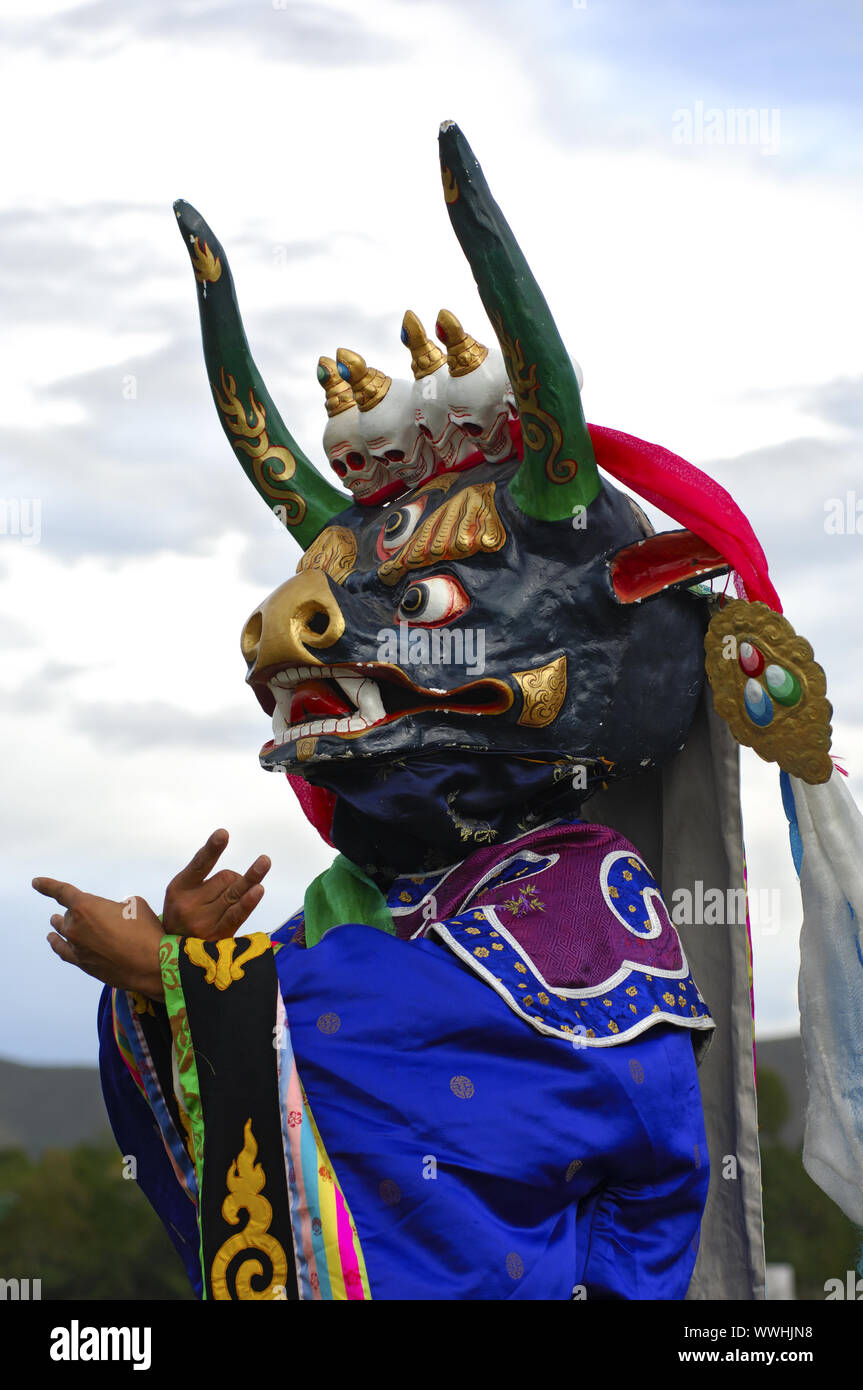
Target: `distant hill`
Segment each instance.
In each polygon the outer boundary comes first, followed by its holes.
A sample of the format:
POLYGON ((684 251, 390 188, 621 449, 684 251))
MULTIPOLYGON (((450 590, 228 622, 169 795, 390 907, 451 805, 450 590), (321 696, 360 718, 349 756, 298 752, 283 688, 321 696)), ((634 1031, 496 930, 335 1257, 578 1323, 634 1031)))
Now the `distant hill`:
POLYGON ((87 1141, 112 1140, 97 1068, 83 1066, 63 1067, 31 1066, 0 1059, 0 1149, 21 1149, 36 1158, 47 1148, 70 1148, 87 1141))
POLYGON ((802 1149, 806 1098, 805 1073, 801 1038, 797 1035, 783 1038, 756 1042, 756 1070, 769 1069, 777 1074, 785 1085, 789 1102, 789 1116, 780 1133, 781 1141, 793 1149, 802 1149))
MULTIPOLYGON (((83 1142, 111 1138, 97 1069, 85 1066, 65 1067, 32 1066, 0 1060, 0 1149, 19 1148, 36 1158, 47 1148, 69 1148, 83 1142)), ((794 1148, 802 1146, 805 1087, 801 1040, 798 1035, 756 1043, 757 1066, 775 1071, 785 1084, 790 1102, 789 1118, 781 1133, 782 1141, 794 1148)))

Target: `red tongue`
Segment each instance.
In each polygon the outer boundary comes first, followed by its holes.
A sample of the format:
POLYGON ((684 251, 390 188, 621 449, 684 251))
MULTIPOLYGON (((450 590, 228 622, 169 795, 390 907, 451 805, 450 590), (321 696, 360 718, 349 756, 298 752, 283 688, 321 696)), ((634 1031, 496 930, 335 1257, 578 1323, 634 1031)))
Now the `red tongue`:
POLYGON ((354 713, 353 708, 347 701, 344 695, 322 680, 308 680, 293 688, 290 716, 291 725, 306 723, 311 719, 326 717, 341 717, 354 713))

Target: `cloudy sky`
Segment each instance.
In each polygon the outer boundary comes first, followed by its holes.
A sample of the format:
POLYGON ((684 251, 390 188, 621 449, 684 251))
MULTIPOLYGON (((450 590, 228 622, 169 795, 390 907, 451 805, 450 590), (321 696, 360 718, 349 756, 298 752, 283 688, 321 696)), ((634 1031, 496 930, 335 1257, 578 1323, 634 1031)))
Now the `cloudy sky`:
MULTIPOLYGON (((179 195, 198 206, 228 250, 253 350, 284 416, 316 461, 324 418, 316 358, 348 345, 396 376, 408 371, 397 330, 408 306, 429 324, 444 304, 481 339, 490 333, 441 199, 435 142, 440 119, 457 119, 474 147, 584 371, 587 418, 661 442, 704 468, 731 490, 760 535, 789 618, 813 642, 834 706, 834 745, 863 804, 863 649, 857 588, 863 575, 861 450, 861 201, 863 21, 857 0, 703 0, 685 7, 673 0, 533 0, 529 11, 515 0, 326 0, 4 0, 0 18, 3 178, 0 184, 0 513, 3 967, 0 1056, 37 1061, 93 1061, 96 985, 57 960, 44 941, 50 909, 28 887, 33 873, 62 877, 112 898, 139 892, 159 908, 165 883, 218 824, 232 831, 227 862, 242 870, 262 851, 276 861, 254 923, 267 930, 284 920, 331 855, 304 820, 283 780, 261 772, 256 759, 268 725, 244 684, 238 632, 258 600, 295 570, 298 552, 242 478, 215 417, 202 363, 193 281, 170 206, 179 195), (851 520, 838 535, 824 529, 832 498, 851 520)), ((744 752, 744 812, 752 887, 779 894, 780 913, 754 932, 757 1029, 763 1037, 795 1029, 799 909, 774 770, 744 752)))

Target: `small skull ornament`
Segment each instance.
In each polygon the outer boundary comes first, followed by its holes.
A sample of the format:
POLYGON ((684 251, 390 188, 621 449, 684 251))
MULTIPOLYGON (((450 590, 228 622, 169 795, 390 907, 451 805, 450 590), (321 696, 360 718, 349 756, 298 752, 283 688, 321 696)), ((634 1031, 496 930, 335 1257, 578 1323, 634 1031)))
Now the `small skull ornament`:
POLYGON ((507 375, 502 355, 496 351, 491 351, 465 332, 456 316, 446 309, 441 309, 436 324, 437 337, 446 345, 449 376, 446 393, 447 417, 451 428, 460 430, 471 442, 472 452, 481 451, 488 462, 500 462, 512 456, 513 448, 508 422, 517 416, 515 400, 507 375))
POLYGON ((328 418, 323 435, 323 446, 332 467, 340 479, 358 501, 369 502, 391 486, 392 480, 387 471, 370 457, 365 448, 359 427, 360 413, 349 385, 339 375, 336 362, 332 358, 321 357, 318 366, 318 380, 325 389, 328 418))
POLYGON ((447 356, 428 338, 421 322, 410 309, 404 316, 401 334, 402 342, 411 350, 411 361, 414 378, 413 395, 414 418, 418 431, 429 441, 440 460, 444 471, 456 469, 468 457, 476 452, 476 443, 450 419, 447 396, 449 375, 446 369, 447 356))
POLYGON ((412 403, 412 385, 405 381, 393 379, 374 369, 369 369, 361 355, 339 348, 337 359, 340 375, 349 383, 359 410, 359 430, 365 449, 372 461, 387 471, 390 477, 413 489, 440 471, 441 461, 428 439, 418 431, 412 403))

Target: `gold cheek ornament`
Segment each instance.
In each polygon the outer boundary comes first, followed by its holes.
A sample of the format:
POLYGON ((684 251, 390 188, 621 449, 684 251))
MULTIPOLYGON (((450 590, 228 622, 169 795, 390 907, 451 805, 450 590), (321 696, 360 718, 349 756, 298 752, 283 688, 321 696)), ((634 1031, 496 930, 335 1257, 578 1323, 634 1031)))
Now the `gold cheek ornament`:
POLYGON ((760 601, 729 600, 712 619, 705 638, 706 668, 717 712, 724 718, 738 742, 753 749, 763 760, 777 763, 782 770, 812 785, 827 782, 834 766, 830 757, 832 707, 826 697, 826 679, 823 669, 814 660, 813 649, 806 639, 798 635, 785 617, 760 601))

